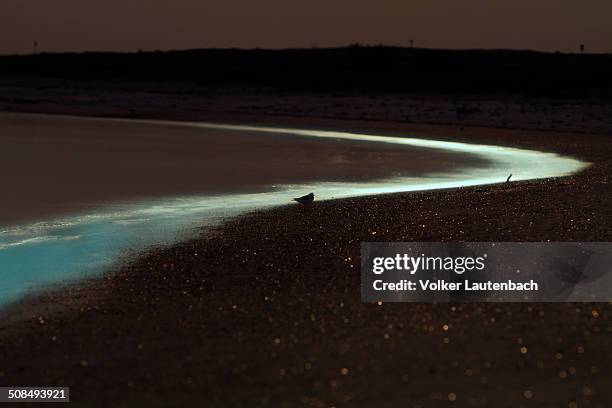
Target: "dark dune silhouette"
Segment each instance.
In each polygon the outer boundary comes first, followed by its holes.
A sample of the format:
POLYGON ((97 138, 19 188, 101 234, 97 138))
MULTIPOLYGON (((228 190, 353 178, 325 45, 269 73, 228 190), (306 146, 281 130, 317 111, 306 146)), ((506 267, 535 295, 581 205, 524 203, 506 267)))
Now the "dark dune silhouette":
POLYGON ((612 96, 612 54, 570 54, 501 50, 447 50, 355 45, 343 48, 270 50, 210 49, 158 52, 44 54, 0 57, 0 78, 59 78, 77 80, 109 82, 154 82, 153 87, 179 83, 189 83, 194 86, 221 88, 327 92, 348 91, 375 93, 415 93, 430 92, 446 94, 460 93, 483 94, 509 93, 522 95, 553 96, 612 96))

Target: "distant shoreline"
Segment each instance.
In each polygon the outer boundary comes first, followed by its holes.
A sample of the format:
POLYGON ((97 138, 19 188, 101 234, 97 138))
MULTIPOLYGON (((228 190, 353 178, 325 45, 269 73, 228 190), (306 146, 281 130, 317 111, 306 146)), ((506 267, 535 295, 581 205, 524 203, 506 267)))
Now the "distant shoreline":
POLYGON ((608 74, 612 69, 612 54, 551 53, 519 50, 454 50, 353 45, 348 47, 268 50, 262 49, 201 49, 159 52, 114 53, 109 52, 61 53, 45 53, 30 55, 0 56, 0 81, 7 80, 15 84, 22 82, 70 82, 69 88, 74 85, 85 84, 98 90, 142 86, 147 87, 149 91, 182 88, 184 93, 202 93, 209 88, 219 91, 244 92, 250 90, 256 93, 314 93, 325 94, 354 93, 372 96, 385 94, 406 95, 433 94, 450 97, 460 97, 467 94, 495 96, 506 95, 522 98, 539 97, 612 99, 612 80, 608 74))
POLYGON ((427 52, 468 53, 494 53, 537 54, 587 55, 612 55, 612 52, 586 50, 582 52, 578 49, 569 51, 562 51, 547 49, 513 48, 495 47, 458 47, 454 48, 410 46, 405 45, 357 43, 343 45, 299 47, 199 47, 125 50, 110 49, 58 50, 49 50, 41 49, 34 51, 18 53, 0 53, 0 57, 14 57, 38 55, 120 55, 143 54, 160 54, 169 53, 173 54, 215 52, 267 52, 271 53, 294 52, 331 52, 354 48, 394 50, 409 50, 413 52, 427 52))

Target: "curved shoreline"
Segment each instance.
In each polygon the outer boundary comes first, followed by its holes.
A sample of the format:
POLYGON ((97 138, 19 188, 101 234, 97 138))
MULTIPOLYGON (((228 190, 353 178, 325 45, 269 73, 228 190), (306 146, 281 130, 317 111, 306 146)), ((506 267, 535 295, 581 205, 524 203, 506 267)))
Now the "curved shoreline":
POLYGON ((488 162, 489 166, 472 168, 457 166, 452 174, 446 170, 424 176, 402 176, 366 181, 319 181, 277 186, 275 190, 261 193, 231 194, 146 201, 141 204, 111 207, 108 211, 95 211, 57 220, 10 228, 0 231, 0 262, 4 263, 5 287, 0 297, 0 304, 13 301, 26 294, 26 285, 35 287, 99 274, 115 265, 118 255, 127 248, 137 250, 153 245, 167 244, 185 239, 184 230, 192 229, 194 221, 201 227, 211 227, 228 217, 237 216, 246 212, 279 206, 289 201, 289 197, 302 195, 306 191, 315 191, 319 200, 334 199, 390 193, 490 184, 503 181, 509 173, 513 173, 513 181, 551 177, 559 177, 575 173, 587 167, 588 163, 551 153, 506 147, 433 140, 410 137, 396 137, 340 131, 311 130, 290 128, 219 124, 215 123, 85 118, 64 117, 60 119, 74 122, 73 127, 85 123, 125 123, 129 125, 146 125, 219 130, 243 133, 247 135, 276 134, 296 137, 408 147, 472 156, 488 162))
POLYGON ((36 313, 2 326, 0 352, 4 358, 3 379, 16 385, 30 383, 71 384, 74 400, 94 406, 141 402, 153 404, 203 402, 213 406, 256 406, 292 404, 371 406, 409 401, 424 406, 441 403, 449 392, 456 393, 459 403, 476 397, 478 402, 515 406, 523 404, 525 389, 532 391, 534 404, 565 405, 570 397, 606 406, 612 403, 609 384, 612 358, 601 351, 610 349, 609 323, 612 316, 611 304, 588 305, 472 304, 464 306, 404 304, 376 306, 359 302, 358 254, 360 241, 545 240, 612 240, 612 148, 609 139, 546 133, 542 140, 535 134, 478 129, 465 131, 461 137, 488 140, 498 135, 500 143, 536 144, 595 163, 585 171, 565 179, 544 179, 497 185, 316 202, 309 213, 294 206, 254 213, 227 222, 208 236, 149 253, 113 274, 62 293, 52 293, 21 305, 36 313), (571 368, 576 372, 565 379, 558 374, 571 368), (549 389, 562 389, 568 393, 550 393, 549 389), (593 396, 580 397, 587 387, 593 396), (519 350, 523 344, 530 350, 524 355, 519 350), (103 394, 87 391, 98 389, 108 390, 103 394))
POLYGON ((0 113, 0 170, 12 177, 4 183, 4 198, 0 202, 0 225, 18 224, 91 210, 106 203, 157 200, 166 198, 256 192, 275 186, 327 181, 380 180, 399 175, 424 177, 433 172, 442 173, 470 167, 485 167, 489 162, 470 154, 386 143, 373 144, 362 140, 343 140, 287 134, 204 127, 201 122, 163 122, 55 115, 10 114, 0 113))

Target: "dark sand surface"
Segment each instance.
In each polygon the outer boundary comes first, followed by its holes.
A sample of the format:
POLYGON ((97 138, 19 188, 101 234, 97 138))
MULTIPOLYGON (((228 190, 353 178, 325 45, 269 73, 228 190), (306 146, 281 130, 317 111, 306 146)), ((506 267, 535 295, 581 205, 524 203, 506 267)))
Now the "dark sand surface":
MULTIPOLYGON (((315 203, 308 211, 293 205, 228 221, 209 236, 150 253, 104 278, 28 300, 5 310, 0 330, 0 382, 4 385, 69 385, 73 401, 85 406, 194 406, 300 406, 435 407, 439 406, 540 407, 612 407, 612 308, 610 304, 364 304, 360 302, 359 247, 361 241, 562 241, 566 240, 607 241, 612 240, 612 146, 609 136, 465 127, 460 133, 456 126, 409 125, 385 122, 323 120, 308 120, 312 126, 385 132, 417 132, 428 136, 540 149, 573 155, 595 164, 574 177, 459 189, 401 194, 315 203)), ((267 117, 261 120, 288 125, 300 123, 300 119, 267 117)))
POLYGON ((387 178, 400 175, 421 176, 429 173, 455 171, 468 167, 487 166, 487 160, 472 155, 411 147, 309 138, 285 135, 183 127, 157 124, 127 123, 64 117, 2 114, 0 118, 0 174, 4 174, 0 204, 0 226, 53 216, 115 202, 160 197, 227 192, 260 191, 275 185, 319 181, 360 181, 387 178))

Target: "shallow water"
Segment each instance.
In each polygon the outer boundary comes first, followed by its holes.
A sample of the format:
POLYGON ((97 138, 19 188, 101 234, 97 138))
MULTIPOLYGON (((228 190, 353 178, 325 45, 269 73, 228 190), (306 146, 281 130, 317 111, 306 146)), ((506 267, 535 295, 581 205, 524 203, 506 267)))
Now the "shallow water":
MULTIPOLYGON (((249 211, 287 204, 291 198, 313 191, 319 200, 409 191, 466 186, 504 182, 509 173, 513 174, 512 181, 570 175, 586 167, 587 163, 554 154, 512 148, 409 138, 392 137, 344 132, 214 124, 159 121, 136 121, 140 123, 193 127, 257 133, 276 133, 296 136, 442 149, 451 152, 474 154, 486 158, 491 164, 485 168, 464 168, 451 174, 439 174, 423 177, 399 177, 373 182, 326 182, 276 186, 259 193, 180 197, 127 204, 110 205, 89 212, 31 224, 0 229, 0 305, 10 303, 31 292, 45 288, 48 284, 62 282, 101 273, 123 259, 126 253, 133 254, 148 247, 168 244, 194 235, 204 226, 217 224, 227 217, 235 216, 249 211)), ((108 119, 115 122, 135 122, 130 120, 108 119)))

